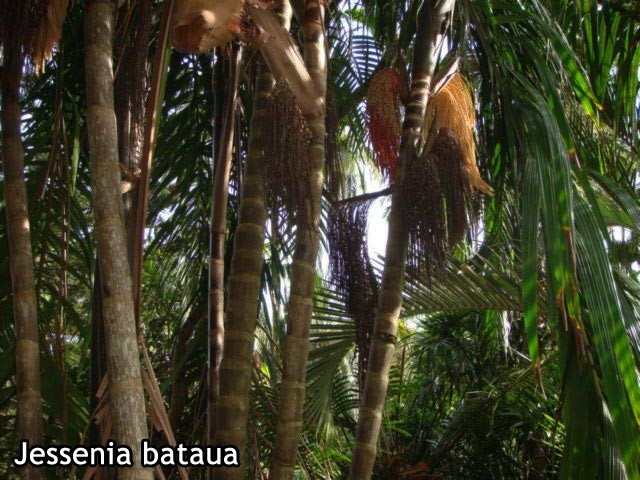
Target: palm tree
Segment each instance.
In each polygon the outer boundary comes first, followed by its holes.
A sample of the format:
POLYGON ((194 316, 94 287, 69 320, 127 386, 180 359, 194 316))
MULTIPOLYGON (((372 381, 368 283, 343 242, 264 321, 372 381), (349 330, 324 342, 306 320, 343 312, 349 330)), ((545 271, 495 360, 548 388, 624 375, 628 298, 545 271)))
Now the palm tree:
MULTIPOLYGON (((227 188, 227 206, 224 257, 231 267, 224 282, 226 318, 215 443, 241 447, 243 468, 211 469, 219 478, 347 478, 406 478, 636 478, 638 474, 638 281, 640 211, 638 207, 637 10, 627 1, 460 2, 427 36, 422 34, 429 14, 454 2, 343 0, 324 4, 324 21, 310 25, 303 1, 295 0, 290 35, 265 2, 244 2, 248 16, 229 16, 224 38, 240 36, 246 52, 239 76, 232 160, 227 188), (305 221, 306 208, 272 193, 303 187, 312 163, 302 149, 324 100, 303 57, 321 53, 304 45, 305 35, 319 26, 327 65, 325 153, 311 152, 325 162, 321 204, 305 221), (443 47, 431 72, 429 102, 413 105, 405 63, 417 69, 436 36, 443 47), (493 187, 494 196, 471 196, 459 169, 460 151, 474 148, 481 176, 493 187), (388 101, 386 138, 397 134, 397 151, 381 160, 380 131, 371 110, 380 99, 388 101), (366 247, 379 233, 387 200, 391 200, 388 255, 366 247), (311 294, 299 316, 291 293, 311 294), (416 129, 400 143, 403 113, 416 129), (289 170, 302 173, 287 181, 278 167, 293 157, 289 170), (446 122, 446 112, 458 114, 464 133, 446 122), (388 159, 402 159, 393 178, 388 159), (320 253, 316 265, 313 249, 302 253, 303 240, 320 253), (299 275, 303 256, 312 268, 299 275), (282 151, 277 139, 286 138, 291 148, 282 151)), ((213 145, 219 141, 210 124, 225 97, 209 55, 173 52, 169 61, 154 61, 140 182, 125 169, 104 176, 114 200, 129 181, 138 201, 133 267, 140 326, 149 360, 143 367, 153 442, 169 443, 172 427, 178 443, 207 444, 207 316, 213 145), (146 375, 152 365, 158 377, 158 390, 146 375)), ((107 382, 90 383, 89 325, 98 235, 101 272, 104 262, 104 221, 96 231, 91 218, 108 203, 94 199, 96 139, 115 139, 111 127, 97 134, 94 122, 113 110, 86 104, 82 31, 85 13, 112 10, 74 3, 58 45, 38 76, 28 64, 21 70, 19 131, 24 147, 23 176, 27 194, 40 349, 43 444, 85 444, 88 424, 98 422, 105 427, 95 441, 103 441, 116 414, 109 406, 107 382)), ((145 99, 137 87, 124 81, 132 66, 165 56, 171 3, 149 0, 116 10, 113 61, 117 123, 123 129, 132 115, 127 98, 145 99), (123 42, 136 37, 144 3, 154 12, 148 40, 141 40, 133 61, 123 42)), ((0 477, 18 474, 10 459, 22 434, 14 427, 22 406, 20 363, 13 362, 15 340, 10 285, 8 229, 0 225, 0 431, 0 477)), ((57 478, 98 473, 91 469, 57 466, 43 472, 57 478)), ((180 471, 163 468, 165 477, 205 478, 207 467, 193 466, 180 471)), ((111 57, 105 44, 86 53, 100 55, 101 69, 111 57)), ((118 257, 127 265, 125 243, 116 242, 118 257)), ((136 351, 125 365, 140 373, 136 351)), ((136 416, 146 428, 142 402, 136 416)), ((124 292, 122 279, 108 291, 124 292)), ((11 64, 5 47, 4 73, 11 64)), ((123 304, 127 324, 134 318, 123 304)))
MULTIPOLYGON (((320 115, 306 115, 305 119, 311 134, 309 146, 310 179, 301 179, 310 183, 306 209, 308 213, 303 218, 307 219, 308 224, 298 221, 295 252, 292 263, 291 286, 287 315, 287 333, 283 355, 283 373, 280 387, 278 416, 272 466, 270 472, 270 479, 294 479, 294 470, 303 418, 303 409, 305 394, 305 378, 309 347, 309 332, 312 314, 316 264, 319 245, 319 231, 322 191, 324 182, 325 140, 325 106, 320 115)), ((325 49, 325 5, 319 0, 305 1, 303 27, 304 43, 304 61, 324 106, 326 102, 327 80, 327 53, 325 49)))
POLYGON ((133 300, 131 278, 120 188, 120 168, 118 159, 116 118, 113 103, 113 79, 111 49, 114 18, 114 4, 108 0, 95 0, 88 3, 85 15, 86 72, 89 140, 92 165, 92 187, 94 194, 97 239, 102 291, 102 305, 105 332, 106 352, 108 362, 110 410, 116 439, 119 443, 130 447, 133 453, 133 468, 119 468, 119 475, 123 478, 152 478, 152 471, 141 466, 141 440, 148 438, 146 422, 144 391, 142 384, 133 300))
MULTIPOLYGON (((34 280, 27 193, 24 177, 23 147, 21 137, 20 82, 22 77, 23 57, 19 27, 14 30, 8 25, 3 25, 6 29, 3 40, 4 52, 4 66, 2 74, 2 152, 8 234, 10 254, 14 320, 16 327, 16 345, 15 349, 18 398, 17 428, 19 437, 34 445, 42 444, 43 438, 40 372, 40 360, 39 337, 37 318, 37 304, 34 280)), ((42 472, 32 466, 26 465, 21 472, 23 479, 42 478, 42 472)), ((4 5, 5 13, 16 9, 4 5)))
POLYGON ((397 338, 398 320, 402 304, 406 250, 401 213, 401 208, 410 208, 401 199, 404 166, 419 147, 425 112, 431 90, 431 83, 439 53, 438 49, 442 29, 455 6, 453 0, 423 3, 418 14, 418 24, 412 69, 410 100, 405 115, 401 150, 389 221, 389 233, 378 308, 372 338, 358 423, 358 427, 352 461, 350 478, 357 479, 371 478, 376 456, 377 443, 395 343, 397 338))
MULTIPOLYGON (((59 40, 61 25, 66 15, 67 1, 30 2, 17 5, 2 4, 3 16, 0 23, 3 33, 0 44, 3 48, 4 68, 0 76, 2 96, 2 152, 11 278, 13 297, 13 312, 16 329, 15 355, 18 399, 17 418, 18 436, 33 446, 43 443, 42 406, 40 375, 40 347, 37 315, 38 307, 35 288, 27 190, 24 175, 24 153, 21 128, 20 90, 25 58, 30 58, 38 69, 51 54, 54 42, 59 40), (44 17, 38 16, 39 12, 47 13, 44 17)), ((23 478, 42 478, 42 471, 27 463, 20 471, 23 478)))
POLYGON ((208 408, 208 442, 212 444, 215 436, 215 407, 219 394, 219 370, 223 352, 224 328, 224 286, 225 280, 224 269, 225 238, 227 219, 228 190, 232 162, 239 72, 242 50, 237 47, 233 47, 229 60, 229 77, 226 90, 227 94, 220 133, 212 195, 211 233, 209 277, 209 371, 208 383, 209 387, 208 408))
MULTIPOLYGON (((264 234, 266 215, 263 144, 266 131, 266 117, 268 98, 274 84, 273 76, 265 66, 260 66, 257 75, 249 141, 236 232, 229 282, 229 301, 226 313, 226 329, 224 339, 224 354, 220 368, 220 393, 216 406, 217 425, 215 444, 232 444, 239 448, 240 458, 244 458, 247 439, 247 424, 249 412, 249 392, 251 387, 253 338, 258 312, 258 302, 262 271, 264 234)), ((216 478, 244 478, 245 472, 240 469, 216 470, 216 478)))

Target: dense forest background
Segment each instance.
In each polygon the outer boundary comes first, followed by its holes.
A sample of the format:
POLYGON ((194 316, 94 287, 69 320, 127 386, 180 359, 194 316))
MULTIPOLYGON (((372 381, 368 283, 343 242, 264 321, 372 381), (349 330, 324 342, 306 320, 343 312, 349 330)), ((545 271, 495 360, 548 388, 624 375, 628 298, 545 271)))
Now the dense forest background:
MULTIPOLYGON (((40 444, 103 444, 109 437, 127 445, 148 437, 156 444, 235 444, 241 448, 243 468, 209 471, 215 478, 544 479, 640 479, 640 4, 624 0, 341 0, 219 1, 1 0, 2 160, 0 214, 0 478, 113 478, 115 468, 16 469, 11 462, 21 438, 40 444), (217 15, 209 24, 190 23, 199 10, 217 15), (374 236, 377 244, 388 242, 385 255, 367 246, 374 236)), ((206 468, 120 470, 119 478, 206 478, 206 468)))

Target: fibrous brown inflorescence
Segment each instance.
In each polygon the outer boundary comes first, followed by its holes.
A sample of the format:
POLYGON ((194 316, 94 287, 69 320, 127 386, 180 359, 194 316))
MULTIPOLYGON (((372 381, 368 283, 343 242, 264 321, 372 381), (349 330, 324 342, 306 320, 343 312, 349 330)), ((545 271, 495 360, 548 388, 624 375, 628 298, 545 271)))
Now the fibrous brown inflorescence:
POLYGON ((461 75, 457 74, 428 102, 425 118, 424 135, 426 139, 422 153, 408 156, 401 192, 403 205, 403 223, 408 242, 409 265, 427 276, 428 281, 434 277, 439 278, 443 275, 446 256, 456 244, 464 238, 468 225, 468 207, 473 190, 479 190, 484 193, 492 193, 491 187, 483 181, 476 165, 473 129, 475 118, 473 99, 461 75))

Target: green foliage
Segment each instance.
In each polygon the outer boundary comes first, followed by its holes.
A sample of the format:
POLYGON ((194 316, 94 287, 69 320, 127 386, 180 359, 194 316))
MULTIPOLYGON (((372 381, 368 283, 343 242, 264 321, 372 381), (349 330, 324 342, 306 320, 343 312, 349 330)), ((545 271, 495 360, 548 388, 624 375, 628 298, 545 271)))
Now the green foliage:
MULTIPOLYGON (((458 1, 447 38, 450 57, 459 56, 463 72, 474 88, 477 118, 476 138, 480 171, 496 192, 493 197, 472 200, 478 218, 465 242, 448 260, 443 278, 429 283, 413 271, 407 271, 401 329, 385 410, 376 478, 521 478, 640 479, 640 277, 640 213, 638 133, 639 16, 630 1, 458 1)), ((81 2, 75 2, 66 20, 61 44, 41 75, 27 74, 23 90, 23 135, 40 323, 46 443, 86 442, 90 419, 91 313, 96 259, 86 134, 81 2)), ((207 275, 215 99, 211 55, 187 56, 173 53, 169 67, 151 179, 144 263, 141 317, 144 335, 168 410, 178 379, 186 386, 185 402, 174 431, 177 441, 195 443, 204 439, 207 275)), ((341 0, 332 4, 327 26, 330 56, 330 90, 335 98, 336 142, 340 154, 339 199, 328 194, 323 203, 321 240, 325 246, 330 204, 367 191, 378 174, 373 168, 363 104, 370 76, 386 62, 404 63, 410 58, 419 1, 341 0)), ((344 478, 348 472, 360 391, 355 343, 356 326, 344 301, 329 280, 317 278, 307 382, 305 422, 299 454, 298 478, 344 478)), ((290 273, 295 227, 270 211, 255 348, 249 447, 254 478, 267 471, 273 442, 290 273)), ((14 473, 9 462, 15 439, 15 344, 4 203, 0 207, 0 478, 14 473)), ((251 109, 257 50, 243 65, 230 195, 226 259, 231 257, 251 109)), ((373 268, 379 280, 382 259, 375 259, 373 268)), ((71 475, 64 471, 50 473, 51 478, 71 475)))

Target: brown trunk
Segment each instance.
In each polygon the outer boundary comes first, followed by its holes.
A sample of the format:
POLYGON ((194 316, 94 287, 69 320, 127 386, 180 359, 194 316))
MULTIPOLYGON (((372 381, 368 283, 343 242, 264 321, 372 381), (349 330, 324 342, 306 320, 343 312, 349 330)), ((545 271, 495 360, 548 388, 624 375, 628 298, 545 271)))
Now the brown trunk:
POLYGON ((366 374, 364 391, 361 399, 355 445, 353 452, 349 479, 356 480, 371 479, 377 451, 377 443, 382 420, 383 410, 389 379, 389 373, 393 358, 397 338, 398 320, 401 308, 407 245, 401 218, 400 194, 406 161, 420 146, 424 116, 437 57, 437 47, 443 25, 453 6, 454 0, 429 0, 424 3, 419 14, 413 63, 411 92, 405 115, 401 150, 392 198, 389 220, 389 230, 381 288, 379 294, 379 306, 375 321, 366 374))
MULTIPOLYGON (((224 337, 224 354, 220 367, 220 393, 216 407, 217 425, 215 445, 235 445, 239 450, 240 468, 218 468, 214 473, 216 480, 240 480, 245 479, 247 432, 253 364, 253 343, 258 311, 258 305, 263 265, 263 249, 266 218, 264 152, 263 147, 265 135, 268 130, 267 117, 269 97, 275 82, 273 76, 267 68, 260 64, 257 74, 248 148, 241 194, 238 224, 236 228, 229 286, 228 303, 226 311, 226 331, 224 337)), ((288 30, 291 13, 288 0, 281 0, 280 20, 288 30)))
POLYGON ((217 154, 212 197, 210 232, 209 297, 208 328, 209 345, 207 423, 207 443, 212 444, 215 436, 215 407, 219 394, 219 386, 220 364, 222 358, 224 335, 224 267, 225 240, 229 182, 233 153, 235 118, 235 114, 237 98, 239 65, 242 57, 242 49, 235 45, 231 47, 229 62, 226 102, 217 154))
POLYGON ((279 408, 273 459, 270 475, 270 480, 293 479, 296 457, 302 425, 306 370, 309 348, 309 334, 313 305, 313 295, 315 283, 316 261, 319 243, 319 228, 325 154, 325 108, 327 69, 327 54, 325 48, 324 2, 317 0, 308 0, 305 5, 303 25, 305 65, 313 81, 322 106, 320 115, 304 115, 312 135, 309 151, 311 166, 310 192, 307 218, 312 219, 310 228, 299 224, 296 239, 296 250, 292 264, 291 290, 288 308, 287 333, 284 351, 284 368, 279 397, 279 408))
MULTIPOLYGON (((10 264, 13 299, 13 310, 16 333, 16 368, 18 404, 17 409, 17 431, 19 439, 28 441, 30 445, 41 445, 43 441, 42 408, 40 381, 40 359, 37 317, 37 303, 34 285, 33 262, 31 246, 27 194, 24 176, 23 149, 21 137, 21 112, 19 102, 19 89, 22 72, 22 57, 16 48, 8 48, 5 42, 4 73, 2 80, 2 153, 5 188, 5 201, 7 216, 7 227, 10 255, 10 264)), ((23 479, 43 479, 43 470, 26 465, 20 472, 23 479)))
POLYGON ((225 480, 245 479, 245 450, 247 439, 247 426, 252 370, 253 338, 258 312, 258 302, 263 264, 264 229, 266 220, 264 159, 262 147, 266 126, 265 120, 269 95, 274 85, 274 78, 265 67, 260 67, 257 79, 250 130, 250 135, 241 196, 238 224, 236 229, 229 285, 226 330, 224 338, 224 354, 220 367, 220 385, 219 397, 216 405, 217 425, 215 445, 233 445, 239 448, 241 468, 221 468, 214 471, 215 478, 225 480))
POLYGON ((102 301, 110 387, 109 391, 110 407, 116 443, 130 446, 133 453, 134 468, 118 468, 119 479, 153 479, 152 471, 141 467, 140 459, 140 442, 148 437, 146 421, 144 393, 141 376, 138 344, 136 334, 131 278, 129 267, 120 183, 116 119, 114 110, 112 56, 112 37, 114 18, 114 4, 109 0, 89 0, 85 13, 85 59, 87 94, 87 117, 91 163, 91 175, 96 221, 96 232, 103 296, 102 301))

